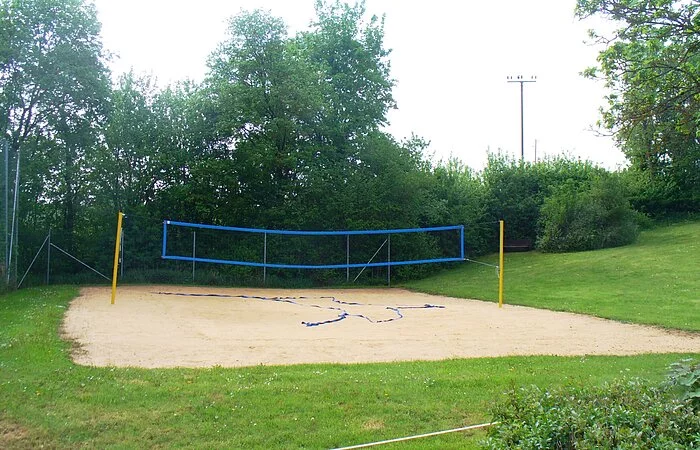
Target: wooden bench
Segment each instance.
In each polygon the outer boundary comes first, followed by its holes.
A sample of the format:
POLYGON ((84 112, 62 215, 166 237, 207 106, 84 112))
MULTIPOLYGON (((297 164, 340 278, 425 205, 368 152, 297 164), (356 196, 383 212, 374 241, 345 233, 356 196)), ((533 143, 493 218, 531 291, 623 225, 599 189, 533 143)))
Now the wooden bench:
POLYGON ((504 252, 523 252, 532 250, 533 246, 532 245, 532 240, 528 239, 506 239, 504 243, 504 252))

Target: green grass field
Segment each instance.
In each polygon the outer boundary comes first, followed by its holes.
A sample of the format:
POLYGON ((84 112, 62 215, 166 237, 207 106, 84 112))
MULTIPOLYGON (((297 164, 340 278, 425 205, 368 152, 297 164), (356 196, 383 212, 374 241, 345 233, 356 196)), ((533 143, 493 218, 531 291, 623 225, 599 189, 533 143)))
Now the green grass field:
MULTIPOLYGON (((78 293, 74 287, 31 288, 0 297, 0 448, 73 448, 81 446, 100 448, 330 448, 441 430, 490 421, 489 407, 500 393, 513 386, 535 384, 543 387, 572 383, 597 384, 626 375, 661 381, 669 364, 689 355, 645 355, 630 357, 518 357, 382 364, 273 366, 232 369, 172 369, 96 368, 77 366, 70 361, 71 346, 59 337, 60 322, 70 300, 78 293)), ((578 310, 598 315, 692 330, 698 330, 697 302, 698 282, 689 273, 699 262, 691 260, 700 230, 700 223, 663 227, 643 234, 639 244, 627 248, 569 255, 509 254, 508 300, 556 309, 578 310), (663 272, 679 262, 683 269, 670 273, 663 272), (665 304, 653 314, 655 302, 665 304), (603 268, 618 270, 609 275, 603 268)), ((466 266, 410 286, 436 292, 431 286, 441 286, 446 294, 492 299, 496 279, 491 268, 482 273, 475 265, 466 266)), ((452 434, 380 448, 475 448, 484 433, 452 434)))
MULTIPOLYGON (((595 251, 565 254, 542 254, 538 252, 507 253, 505 261, 505 302, 554 310, 576 312, 624 321, 700 332, 700 227, 700 221, 663 226, 642 232, 638 242, 630 246, 595 251)), ((498 282, 495 269, 475 264, 464 264, 456 269, 445 271, 434 277, 404 284, 409 288, 425 292, 463 298, 470 298, 496 301, 498 297, 498 282)), ((482 259, 497 265, 497 254, 482 259)))

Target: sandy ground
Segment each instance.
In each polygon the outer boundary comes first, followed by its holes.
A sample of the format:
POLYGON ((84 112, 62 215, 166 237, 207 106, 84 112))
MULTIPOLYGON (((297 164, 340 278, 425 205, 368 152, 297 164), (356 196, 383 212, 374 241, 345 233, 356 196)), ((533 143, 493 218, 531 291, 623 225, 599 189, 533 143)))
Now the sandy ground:
POLYGON ((493 303, 428 295, 395 289, 328 290, 234 289, 161 286, 118 287, 116 305, 110 305, 110 288, 84 288, 68 309, 63 324, 64 336, 77 344, 74 359, 79 364, 99 366, 174 367, 231 367, 278 364, 379 362, 515 355, 621 355, 668 352, 700 352, 700 334, 669 332, 657 328, 626 324, 574 314, 507 305, 500 309, 493 303), (293 303, 238 296, 294 297, 293 303), (217 297, 173 295, 161 292, 226 295, 217 297), (315 326, 304 325, 337 319, 343 312, 350 314, 342 320, 315 326), (427 304, 444 308, 405 308, 427 304), (358 305, 341 304, 326 298, 331 296, 341 301, 358 305))

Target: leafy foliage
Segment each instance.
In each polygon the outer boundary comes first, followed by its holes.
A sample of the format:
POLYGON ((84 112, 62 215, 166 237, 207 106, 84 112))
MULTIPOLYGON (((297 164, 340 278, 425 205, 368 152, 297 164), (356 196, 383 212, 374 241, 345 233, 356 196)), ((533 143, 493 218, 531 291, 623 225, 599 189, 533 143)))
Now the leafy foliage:
POLYGON ((506 393, 506 398, 493 408, 494 421, 501 422, 490 429, 485 447, 493 449, 511 448, 532 449, 542 448, 565 449, 586 449, 609 448, 629 449, 644 448, 693 448, 699 444, 697 431, 700 427, 700 417, 690 406, 672 398, 665 389, 652 386, 636 378, 611 382, 598 387, 578 386, 573 385, 549 390, 543 390, 535 386, 527 388, 514 388, 506 393))
POLYGON ((555 252, 564 252, 590 250, 626 245, 635 241, 638 234, 635 211, 631 209, 619 178, 612 176, 600 176, 587 183, 577 185, 573 182, 564 183, 556 187, 550 196, 546 198, 542 207, 540 220, 542 229, 538 242, 538 248, 544 251, 555 252))
POLYGON ((453 157, 446 162, 438 164, 433 171, 433 185, 430 200, 433 206, 431 219, 427 223, 448 223, 465 225, 465 251, 467 255, 480 255, 493 250, 496 246, 497 234, 493 219, 488 208, 488 193, 480 175, 453 157))
MULTIPOLYGON (((113 221, 118 209, 127 212, 125 249, 134 279, 143 280, 146 273, 171 276, 173 267, 158 258, 162 219, 249 227, 316 230, 397 228, 465 224, 466 252, 470 257, 497 249, 497 220, 506 220, 508 238, 538 240, 548 248, 576 249, 623 244, 634 234, 621 189, 597 180, 606 170, 566 156, 530 164, 491 154, 487 168, 478 174, 454 159, 442 163, 428 160, 428 142, 415 135, 401 142, 384 131, 389 110, 396 108, 383 17, 367 17, 365 2, 316 1, 316 17, 307 30, 290 35, 283 20, 264 10, 243 11, 230 19, 226 38, 210 55, 206 79, 200 84, 187 81, 160 89, 150 77, 127 72, 110 89, 94 6, 81 0, 61 2, 0 0, 0 94, 0 129, 11 142, 10 167, 20 158, 22 193, 18 219, 22 229, 21 268, 28 265, 50 228, 57 244, 104 269, 112 263, 105 249, 113 239, 113 221), (576 231, 576 245, 561 244, 562 227, 576 231)), ((693 196, 669 203, 694 183, 691 120, 675 121, 684 124, 672 137, 664 132, 664 145, 674 143, 674 155, 654 172, 638 164, 626 176, 626 187, 634 187, 634 206, 648 213, 693 205, 693 196)), ((402 244, 405 251, 425 257, 456 246, 450 239, 423 238, 402 244)), ((209 243, 217 251, 256 256, 260 253, 256 243, 209 243)), ((212 268, 211 279, 234 280, 254 276, 249 269, 212 268)), ((579 1, 579 14, 585 15, 597 9, 638 3, 579 1)), ((393 274, 412 278, 432 268, 400 267, 393 274)), ((68 274, 76 270, 72 262, 51 267, 54 272, 68 274)), ((329 255, 338 250, 319 245, 312 253, 329 255)), ((311 276, 320 283, 330 279, 328 273, 314 272, 311 276)), ((620 74, 622 87, 638 82, 620 74)), ((298 273, 275 275, 289 283, 298 273)), ((299 254, 303 247, 292 245, 287 254, 299 254)), ((656 112, 654 126, 660 127, 661 112, 656 112)))
MULTIPOLYGON (((78 245, 75 237, 83 224, 82 219, 86 203, 90 196, 88 160, 98 138, 98 125, 104 120, 109 90, 109 79, 100 37, 100 27, 94 6, 81 0, 69 0, 59 3, 48 0, 0 0, 0 137, 8 142, 8 179, 18 176, 15 168, 19 168, 19 222, 27 229, 47 229, 51 226, 65 230, 64 247, 74 252, 78 245)), ((17 261, 13 258, 11 275, 17 274, 17 261)), ((15 255, 24 248, 13 248, 15 255)), ((9 197, 15 196, 12 187, 9 197)), ((7 236, 11 230, 2 230, 7 236)), ((32 242, 30 237, 23 244, 32 242)))
POLYGON ((543 160, 536 163, 524 162, 498 155, 490 155, 488 166, 484 171, 483 178, 488 194, 488 207, 494 219, 502 219, 506 222, 508 235, 514 239, 529 239, 534 242, 538 235, 537 225, 540 218, 540 211, 547 195, 560 184, 570 182, 579 185, 591 180, 599 174, 603 173, 604 169, 595 166, 588 161, 582 161, 563 156, 543 160))
POLYGON ((673 188, 673 196, 685 199, 685 207, 698 210, 700 199, 700 48, 700 3, 675 0, 577 0, 577 14, 580 18, 596 15, 609 19, 620 26, 609 38, 591 31, 591 38, 607 46, 599 55, 599 67, 590 68, 584 73, 589 77, 605 79, 609 90, 608 107, 603 116, 604 125, 615 133, 632 166, 662 180, 673 188))
POLYGON ((670 366, 669 385, 681 392, 681 399, 687 401, 692 405, 696 412, 700 413, 700 364, 691 359, 685 359, 675 363, 670 366))

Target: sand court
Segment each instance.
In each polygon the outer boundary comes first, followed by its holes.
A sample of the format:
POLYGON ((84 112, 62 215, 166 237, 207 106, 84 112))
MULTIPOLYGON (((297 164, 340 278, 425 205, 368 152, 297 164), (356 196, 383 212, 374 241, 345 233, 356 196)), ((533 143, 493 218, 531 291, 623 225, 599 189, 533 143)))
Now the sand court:
POLYGON ((66 313, 62 330, 64 337, 76 343, 73 359, 79 364, 97 366, 127 366, 148 368, 277 365, 309 363, 349 363, 402 361, 518 355, 627 355, 645 353, 700 352, 700 335, 618 322, 581 315, 508 305, 500 309, 495 303, 428 295, 400 289, 340 289, 298 290, 171 286, 127 286, 118 288, 116 304, 110 305, 110 289, 106 287, 83 288, 66 313))

